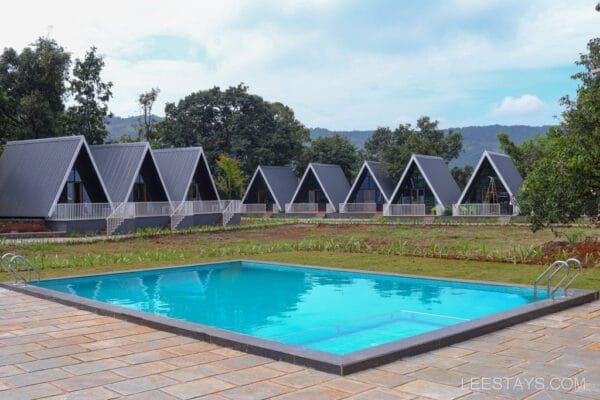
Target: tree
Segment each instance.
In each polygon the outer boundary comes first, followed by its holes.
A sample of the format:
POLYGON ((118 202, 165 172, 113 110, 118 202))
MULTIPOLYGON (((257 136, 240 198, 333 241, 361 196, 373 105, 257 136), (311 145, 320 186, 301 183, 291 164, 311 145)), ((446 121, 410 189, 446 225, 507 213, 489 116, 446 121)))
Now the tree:
POLYGON ((465 188, 474 170, 473 166, 469 165, 465 165, 465 166, 461 168, 456 166, 451 169, 451 174, 459 187, 461 191, 465 188))
POLYGON ((66 114, 66 133, 73 135, 84 135, 90 144, 98 144, 103 143, 108 134, 106 127, 106 117, 111 115, 108 110, 108 102, 112 96, 112 82, 103 82, 100 75, 105 64, 101 56, 96 55, 97 47, 92 47, 86 54, 84 60, 76 59, 73 71, 73 77, 69 82, 69 91, 74 97, 76 105, 69 107, 66 114))
POLYGON ((12 48, 6 48, 0 56, 0 141, 39 138, 57 136, 63 133, 64 98, 67 90, 65 83, 69 75, 70 55, 52 39, 46 38, 39 38, 38 40, 18 53, 12 48))
POLYGON ((438 121, 434 121, 425 116, 418 119, 415 129, 409 124, 401 125, 392 132, 391 144, 384 145, 382 149, 383 156, 382 160, 390 165, 388 173, 398 180, 413 153, 419 154, 439 156, 448 162, 458 157, 462 149, 462 133, 450 131, 446 133, 442 130, 438 128, 438 121))
POLYGON ((300 173, 304 171, 309 162, 314 162, 339 165, 342 169, 350 181, 359 167, 360 159, 356 148, 347 137, 339 134, 335 134, 331 136, 324 136, 313 140, 309 148, 307 148, 302 161, 297 167, 297 172, 300 173))
POLYGON ((192 93, 176 103, 168 103, 165 107, 165 119, 159 123, 162 145, 179 147, 184 146, 202 146, 210 163, 214 163, 218 156, 223 153, 240 161, 243 174, 250 176, 258 164, 274 165, 286 165, 298 163, 305 143, 309 140, 309 132, 301 123, 297 121, 292 110, 281 103, 268 103, 259 96, 248 93, 248 87, 241 84, 222 91, 219 87, 192 93))
POLYGON ((512 141, 507 133, 500 132, 498 136, 499 146, 503 152, 510 156, 521 175, 525 178, 533 168, 534 163, 544 155, 543 142, 543 137, 538 134, 533 138, 525 141, 521 144, 517 145, 512 141))
POLYGON ((139 130, 138 128, 139 139, 151 142, 154 140, 155 126, 155 119, 152 113, 153 106, 157 99, 161 89, 157 88, 152 88, 148 91, 139 95, 138 102, 142 111, 142 115, 139 121, 139 130))
POLYGON ((594 38, 587 43, 588 53, 582 54, 576 64, 584 69, 571 77, 579 81, 576 100, 564 96, 560 101, 565 107, 560 125, 553 128, 541 142, 543 154, 534 164, 524 182, 519 202, 521 209, 530 215, 533 230, 554 224, 572 221, 583 214, 597 217, 600 212, 600 77, 596 72, 600 65, 600 38, 594 38))
POLYGON ((221 195, 227 199, 240 198, 243 188, 244 181, 241 170, 239 161, 231 158, 224 154, 221 154, 216 161, 216 184, 221 195))
POLYGON ((372 134, 370 138, 365 141, 364 148, 364 153, 365 159, 373 161, 382 161, 384 157, 384 153, 386 148, 392 145, 393 141, 393 134, 391 129, 387 127, 378 127, 372 134))

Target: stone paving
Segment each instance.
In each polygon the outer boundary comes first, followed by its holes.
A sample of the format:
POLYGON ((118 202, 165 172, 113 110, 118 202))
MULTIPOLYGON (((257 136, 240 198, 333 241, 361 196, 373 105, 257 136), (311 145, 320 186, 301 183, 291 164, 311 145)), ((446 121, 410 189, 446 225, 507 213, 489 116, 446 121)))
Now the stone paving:
POLYGON ((511 398, 554 399, 600 399, 600 301, 557 313, 452 346, 401 360, 381 367, 342 377, 235 351, 208 343, 138 325, 10 291, 0 288, 0 399, 144 399, 189 399, 196 398, 216 400, 272 399, 370 399, 377 400, 410 399, 494 399, 511 398))

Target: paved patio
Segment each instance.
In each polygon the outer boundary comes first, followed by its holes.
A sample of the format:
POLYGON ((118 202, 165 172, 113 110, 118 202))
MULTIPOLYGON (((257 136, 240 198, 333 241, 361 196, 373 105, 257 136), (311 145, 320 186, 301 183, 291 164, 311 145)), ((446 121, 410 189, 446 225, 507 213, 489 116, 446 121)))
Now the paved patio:
POLYGON ((0 288, 0 399, 109 399, 116 398, 139 399, 289 399, 487 399, 510 398, 559 399, 600 399, 600 300, 459 344, 344 377, 329 374, 232 350, 204 342, 103 316, 0 288))

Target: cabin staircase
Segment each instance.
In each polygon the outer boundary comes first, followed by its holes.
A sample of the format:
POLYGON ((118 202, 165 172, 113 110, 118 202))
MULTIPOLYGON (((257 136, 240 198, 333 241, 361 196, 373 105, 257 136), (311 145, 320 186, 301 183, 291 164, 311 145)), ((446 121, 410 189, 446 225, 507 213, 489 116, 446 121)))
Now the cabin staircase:
POLYGON ((237 200, 230 200, 225 208, 223 209, 222 216, 223 227, 227 227, 228 226, 235 215, 235 214, 239 214, 241 211, 241 201, 237 200))
POLYGON ((134 210, 132 203, 124 202, 119 204, 107 218, 106 221, 107 224, 106 229, 106 235, 114 235, 123 224, 128 217, 133 217, 133 215, 130 215, 133 209, 134 210))
POLYGON ((32 281, 32 275, 35 274, 38 282, 41 277, 40 270, 22 256, 14 253, 5 253, 0 259, 0 268, 5 272, 11 275, 16 283, 22 282, 23 283, 27 283, 32 281))
POLYGON ((548 298, 554 299, 557 293, 562 290, 563 292, 563 296, 567 296, 567 291, 582 272, 582 264, 577 258, 570 258, 565 261, 558 260, 553 263, 537 277, 534 283, 534 298, 538 299, 538 285, 542 285, 546 286, 547 294, 548 298), (562 278, 553 287, 552 284, 553 279, 558 276, 562 271, 563 273, 562 278), (574 275, 571 275, 571 265, 576 266, 576 271, 574 275))
POLYGON ((318 211, 315 217, 318 218, 325 218, 326 215, 326 211, 318 211))
POLYGON ((190 204, 184 201, 179 204, 179 206, 172 212, 170 223, 172 231, 173 230, 177 229, 183 220, 190 214, 188 208, 190 208, 186 205, 190 204))

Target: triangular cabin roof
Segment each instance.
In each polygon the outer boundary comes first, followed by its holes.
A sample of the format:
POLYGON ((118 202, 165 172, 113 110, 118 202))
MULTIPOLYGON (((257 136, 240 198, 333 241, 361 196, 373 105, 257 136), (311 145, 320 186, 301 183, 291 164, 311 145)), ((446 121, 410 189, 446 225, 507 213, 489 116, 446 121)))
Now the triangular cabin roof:
POLYGON ((404 170, 402 175, 389 202, 394 202, 397 193, 407 177, 411 167, 414 163, 419 170, 433 194, 436 200, 437 204, 444 205, 450 205, 456 203, 460 196, 460 190, 449 170, 448 166, 443 158, 435 156, 413 154, 404 170))
POLYGON ((85 155, 84 162, 88 163, 97 182, 102 195, 110 204, 111 198, 107 190, 88 146, 83 136, 63 137, 39 139, 7 142, 0 158, 0 216, 7 217, 48 217, 52 214, 67 180, 68 176, 80 154, 85 155))
POLYGON ((338 209, 339 204, 343 202, 349 191, 350 185, 342 169, 339 165, 315 163, 309 163, 309 164, 304 174, 299 183, 290 203, 294 203, 299 191, 308 175, 311 170, 333 209, 338 209))
POLYGON ((377 186, 383 195, 386 202, 389 202, 394 189, 394 183, 392 178, 386 171, 388 164, 382 162, 368 161, 364 161, 344 201, 344 204, 348 202, 353 192, 358 188, 362 175, 365 170, 372 176, 377 186))
POLYGON ((267 166, 259 165, 254 173, 242 199, 242 203, 244 203, 248 194, 252 189, 258 175, 262 176, 265 183, 277 205, 280 211, 284 210, 285 204, 290 202, 298 185, 298 180, 291 167, 281 166, 267 166))
POLYGON ((458 203, 461 204, 464 198, 464 197, 471 187, 474 179, 481 168, 485 159, 487 159, 511 197, 515 197, 519 194, 523 181, 522 177, 515 166, 509 155, 485 150, 480 159, 459 199, 458 203))
POLYGON ((210 185, 217 200, 219 199, 218 192, 202 147, 189 147, 185 148, 175 148, 152 150, 157 164, 163 179, 171 200, 178 203, 185 200, 187 193, 197 169, 201 164, 205 167, 210 179, 210 185))
POLYGON ((170 203, 171 200, 160 171, 157 166, 156 161, 148 143, 146 142, 135 142, 133 143, 120 143, 101 145, 94 145, 90 146, 91 151, 107 189, 113 201, 118 202, 126 202, 128 199, 136 179, 141 170, 142 164, 147 157, 149 157, 153 168, 157 173, 162 189, 170 203))

